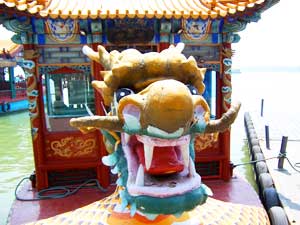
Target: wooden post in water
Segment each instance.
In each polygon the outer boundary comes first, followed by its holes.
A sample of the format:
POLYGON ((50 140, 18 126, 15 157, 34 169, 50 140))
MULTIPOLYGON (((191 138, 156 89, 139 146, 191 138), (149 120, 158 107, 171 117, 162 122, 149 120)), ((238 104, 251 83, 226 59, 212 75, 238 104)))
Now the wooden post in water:
POLYGON ((283 169, 284 158, 286 154, 286 150, 288 139, 288 137, 286 136, 282 136, 282 139, 280 151, 280 156, 278 162, 278 169, 283 169))
POLYGON ((270 145, 269 130, 269 125, 265 125, 265 133, 266 147, 268 149, 270 149, 270 145))
POLYGON ((264 101, 264 99, 261 99, 261 117, 263 117, 264 101))

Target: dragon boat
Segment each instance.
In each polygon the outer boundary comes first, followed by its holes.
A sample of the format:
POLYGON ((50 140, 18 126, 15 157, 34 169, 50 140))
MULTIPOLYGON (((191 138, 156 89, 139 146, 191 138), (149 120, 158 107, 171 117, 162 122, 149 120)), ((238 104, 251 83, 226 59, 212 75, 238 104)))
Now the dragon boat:
POLYGON ((78 1, 38 0, 30 1, 0 0, 1 23, 8 29, 17 33, 11 38, 15 43, 23 46, 23 59, 17 63, 25 70, 35 169, 28 182, 23 183, 16 191, 17 198, 12 207, 7 224, 126 224, 139 225, 148 224, 181 225, 220 224, 270 224, 268 214, 251 185, 241 178, 233 175, 233 167, 230 158, 230 127, 238 115, 240 103, 231 102, 231 71, 233 51, 230 44, 240 41, 237 33, 245 28, 248 23, 258 21, 262 12, 274 5, 278 0, 216 0, 132 1, 92 0, 78 1), (60 191, 75 194, 62 198, 60 191), (47 192, 55 192, 54 199, 47 197, 47 192))

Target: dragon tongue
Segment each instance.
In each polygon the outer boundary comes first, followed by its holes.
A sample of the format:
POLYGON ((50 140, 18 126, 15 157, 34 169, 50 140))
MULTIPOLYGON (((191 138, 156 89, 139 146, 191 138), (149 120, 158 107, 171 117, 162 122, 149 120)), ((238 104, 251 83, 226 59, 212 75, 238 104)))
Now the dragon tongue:
POLYGON ((146 173, 154 175, 162 175, 175 173, 180 172, 184 169, 184 165, 182 161, 178 159, 175 147, 174 146, 154 147, 153 150, 145 149, 144 151, 144 147, 143 144, 140 144, 135 147, 138 156, 139 162, 139 163, 143 165, 146 173), (151 155, 150 165, 146 165, 150 163, 145 160, 145 154, 151 155), (153 151, 153 153, 149 153, 149 151, 153 151))

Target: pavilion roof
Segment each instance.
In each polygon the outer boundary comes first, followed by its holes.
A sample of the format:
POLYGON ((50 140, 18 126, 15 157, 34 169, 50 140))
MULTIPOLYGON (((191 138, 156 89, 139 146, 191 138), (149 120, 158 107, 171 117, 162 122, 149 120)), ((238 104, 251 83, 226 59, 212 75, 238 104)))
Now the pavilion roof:
POLYGON ((22 45, 16 44, 10 39, 1 40, 0 38, 0 54, 1 56, 4 52, 2 51, 5 51, 5 53, 9 53, 11 57, 13 57, 17 54, 22 50, 22 45))
POLYGON ((0 0, 0 6, 2 4, 10 8, 14 8, 21 12, 26 12, 33 15, 38 15, 42 17, 59 18, 68 19, 66 18, 78 19, 95 18, 107 19, 122 18, 126 17, 131 18, 173 18, 180 19, 178 18, 209 19, 207 18, 215 19, 215 18, 231 16, 241 13, 246 13, 247 11, 259 6, 268 0, 0 0))

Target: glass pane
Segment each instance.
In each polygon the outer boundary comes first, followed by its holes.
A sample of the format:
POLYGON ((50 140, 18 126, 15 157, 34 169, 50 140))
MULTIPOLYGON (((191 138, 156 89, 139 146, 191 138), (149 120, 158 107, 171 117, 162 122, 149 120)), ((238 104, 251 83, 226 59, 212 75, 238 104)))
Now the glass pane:
POLYGON ((183 51, 183 54, 188 57, 191 56, 193 56, 196 60, 199 63, 203 63, 209 61, 219 61, 220 59, 220 47, 218 46, 202 46, 190 45, 186 45, 183 51))
POLYGON ((207 102, 210 108, 211 112, 211 119, 215 119, 216 115, 216 71, 208 70, 207 69, 205 76, 204 83, 206 88, 205 89, 205 93, 204 91, 203 96, 207 102))
POLYGON ((46 125, 49 131, 59 131, 74 130, 69 124, 70 118, 75 117, 88 115, 95 112, 94 98, 94 94, 93 89, 90 84, 91 80, 89 75, 82 73, 74 73, 70 74, 47 74, 43 75, 44 87, 44 100, 46 121, 46 125))

